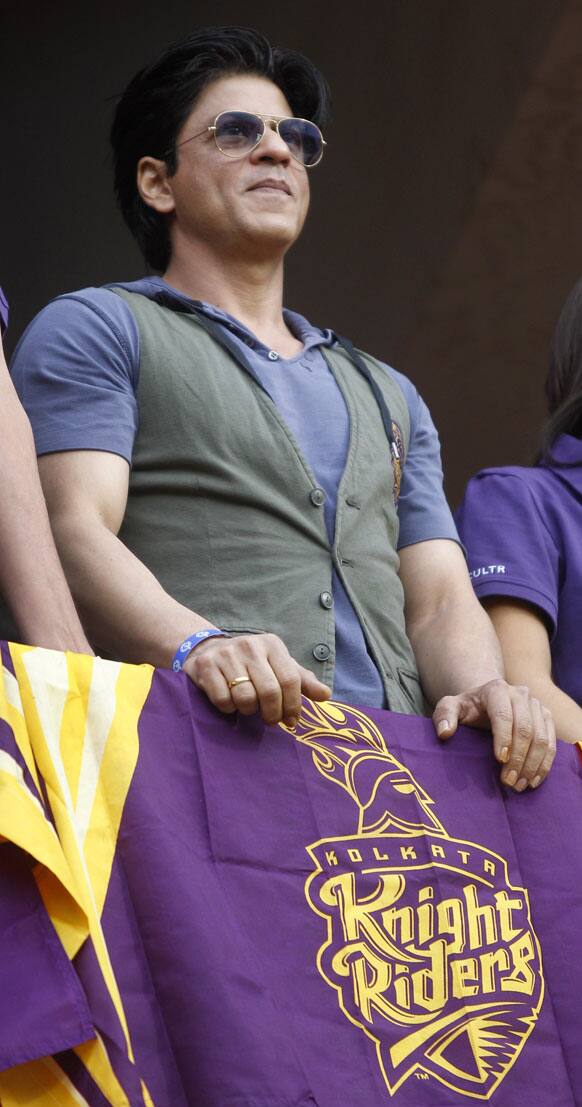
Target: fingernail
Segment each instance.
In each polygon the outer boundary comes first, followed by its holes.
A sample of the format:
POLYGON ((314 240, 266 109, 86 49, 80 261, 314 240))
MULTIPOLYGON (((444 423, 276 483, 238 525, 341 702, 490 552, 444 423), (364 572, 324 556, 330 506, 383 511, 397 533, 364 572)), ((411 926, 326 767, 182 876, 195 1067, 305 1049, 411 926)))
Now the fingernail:
POLYGON ((437 729, 437 733, 439 736, 444 732, 449 730, 451 725, 448 720, 441 720, 438 724, 437 729))
POLYGON ((531 788, 534 789, 538 787, 541 782, 541 778, 542 779, 540 775, 536 775, 532 781, 531 784, 531 788))
POLYGON ((299 721, 297 717, 293 717, 286 721, 285 725, 290 729, 294 730, 297 726, 298 722, 299 721))
POLYGON ((512 786, 516 783, 517 779, 517 773, 515 770, 511 770, 506 776, 504 781, 507 786, 512 786))
POLYGON ((526 788, 528 783, 525 778, 520 778, 515 786, 515 791, 522 792, 526 788))
POLYGON ((509 754, 509 748, 506 746, 504 746, 501 751, 500 756, 500 761, 504 763, 508 762, 509 754))

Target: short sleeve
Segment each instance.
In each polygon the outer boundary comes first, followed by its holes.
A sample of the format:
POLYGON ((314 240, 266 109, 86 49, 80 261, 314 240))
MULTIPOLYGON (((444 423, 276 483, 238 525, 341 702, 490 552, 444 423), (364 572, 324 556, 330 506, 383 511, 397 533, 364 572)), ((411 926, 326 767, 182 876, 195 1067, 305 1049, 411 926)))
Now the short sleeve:
POLYGON ((559 551, 545 523, 539 499, 527 480, 527 469, 522 473, 489 470, 479 474, 469 482, 461 505, 456 515, 459 532, 467 550, 469 570, 475 592, 480 599, 488 596, 507 597, 527 602, 540 609, 550 623, 552 632, 556 629, 559 582, 559 551))
POLYGON ((442 464, 438 434, 427 406, 412 383, 406 377, 394 370, 390 369, 406 398, 410 416, 410 441, 403 469, 401 489, 398 504, 398 513, 400 527, 398 549, 420 542, 435 539, 448 539, 458 542, 459 538, 453 517, 444 493, 442 464))
POLYGON ((139 359, 139 340, 136 323, 127 304, 113 292, 105 289, 89 289, 55 299, 41 311, 27 328, 16 349, 10 368, 14 384, 32 425, 38 454, 83 449, 99 450, 119 454, 130 463, 138 421, 136 394, 139 359))

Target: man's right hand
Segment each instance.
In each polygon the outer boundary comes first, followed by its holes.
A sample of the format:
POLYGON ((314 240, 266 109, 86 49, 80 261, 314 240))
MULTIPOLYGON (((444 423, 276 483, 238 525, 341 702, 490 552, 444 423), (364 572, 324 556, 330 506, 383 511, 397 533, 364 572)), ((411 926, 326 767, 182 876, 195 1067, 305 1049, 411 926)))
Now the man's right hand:
POLYGON ((196 686, 203 690, 213 704, 226 714, 237 711, 246 716, 259 711, 266 724, 282 722, 291 728, 297 724, 301 706, 301 694, 317 702, 331 698, 331 689, 318 680, 313 673, 299 665, 291 656, 282 640, 274 634, 266 633, 226 638, 214 637, 206 640, 195 648, 184 664, 184 670, 196 686))

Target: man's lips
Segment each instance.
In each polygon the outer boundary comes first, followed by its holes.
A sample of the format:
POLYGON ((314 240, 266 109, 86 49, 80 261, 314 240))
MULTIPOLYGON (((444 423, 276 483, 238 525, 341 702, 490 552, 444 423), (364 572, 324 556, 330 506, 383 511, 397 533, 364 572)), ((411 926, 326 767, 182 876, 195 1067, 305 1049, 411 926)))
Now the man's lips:
POLYGON ((286 182, 280 179, 272 178, 267 178, 257 182, 249 187, 248 191, 253 191, 263 189, 279 191, 291 196, 291 191, 286 182))

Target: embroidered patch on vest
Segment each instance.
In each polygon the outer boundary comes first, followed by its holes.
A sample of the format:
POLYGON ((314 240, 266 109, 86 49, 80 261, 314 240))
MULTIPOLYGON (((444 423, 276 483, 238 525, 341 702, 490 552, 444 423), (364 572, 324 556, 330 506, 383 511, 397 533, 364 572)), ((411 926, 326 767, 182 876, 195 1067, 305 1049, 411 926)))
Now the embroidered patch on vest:
POLYGON ((401 487, 402 471, 404 460, 404 443, 401 429, 398 424, 393 419, 392 424, 392 430, 396 447, 398 451, 398 457, 395 457, 392 451, 391 456, 393 472, 393 495, 395 505, 398 501, 401 487))

